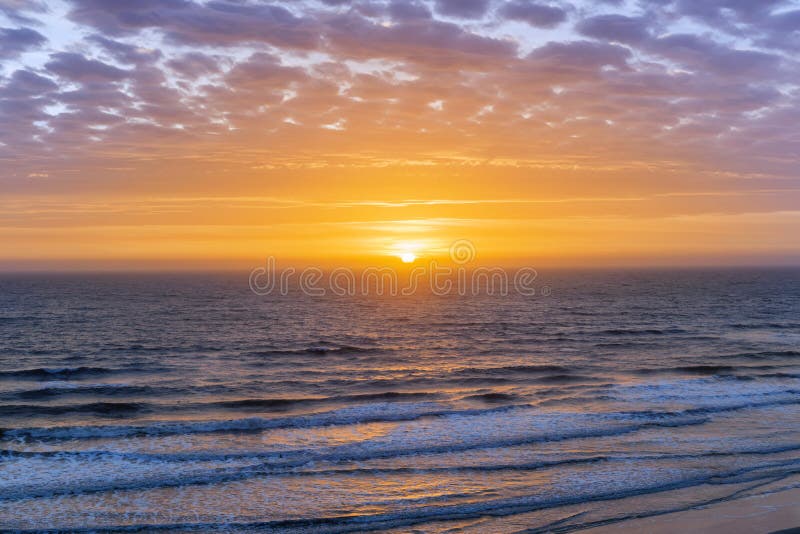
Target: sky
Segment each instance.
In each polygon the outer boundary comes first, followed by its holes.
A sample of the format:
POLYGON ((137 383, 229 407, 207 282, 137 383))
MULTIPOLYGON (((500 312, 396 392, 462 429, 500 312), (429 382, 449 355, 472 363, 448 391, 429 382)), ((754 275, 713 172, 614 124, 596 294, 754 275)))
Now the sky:
POLYGON ((539 266, 800 264, 800 0, 416 0, 293 0, 284 2, 173 0, 0 0, 0 269, 238 267, 257 265, 266 257, 331 265, 376 262, 410 251, 421 258, 444 254, 453 240, 473 241, 479 261, 539 266))

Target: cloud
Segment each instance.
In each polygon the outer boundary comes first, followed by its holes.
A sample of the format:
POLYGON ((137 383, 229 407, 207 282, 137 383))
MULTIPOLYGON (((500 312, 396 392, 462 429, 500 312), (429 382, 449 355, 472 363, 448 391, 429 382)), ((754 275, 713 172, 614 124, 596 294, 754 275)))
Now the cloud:
POLYGON ((759 46, 792 52, 800 51, 800 9, 796 9, 773 14, 768 17, 758 26, 764 30, 755 40, 759 46))
POLYGON ((800 26, 800 12, 797 8, 797 3, 791 0, 710 0, 699 2, 688 0, 672 0, 663 6, 671 16, 690 18, 713 29, 716 33, 723 32, 740 39, 750 40, 756 45, 791 51, 800 50, 800 36, 796 33, 800 26))
POLYGON ((576 28, 578 32, 588 37, 608 41, 630 44, 640 43, 650 37, 647 23, 643 17, 632 17, 616 14, 609 14, 592 17, 584 20, 579 23, 576 28))
POLYGON ((133 104, 134 100, 130 95, 124 92, 115 84, 89 82, 82 85, 80 89, 70 90, 62 90, 58 95, 58 100, 66 105, 78 108, 96 106, 100 106, 108 108, 124 110, 133 104))
MULTIPOLYGON (((28 32, 28 39, 4 39, 0 89, 0 119, 10 132, 0 139, 5 174, 35 159, 38 173, 61 147, 59 158, 83 169, 87 158, 109 167, 142 169, 168 157, 180 169, 196 164, 204 172, 221 169, 245 177, 255 169, 394 165, 403 161, 473 165, 486 160, 530 163, 534 152, 544 168, 572 168, 575 164, 620 168, 657 160, 667 166, 722 166, 736 170, 783 173, 796 169, 797 127, 788 119, 799 105, 793 50, 800 44, 800 11, 789 9, 790 3, 710 0, 706 3, 664 0, 643 3, 542 0, 473 1, 393 0, 258 2, 251 0, 140 0, 67 0, 69 22, 55 27, 49 17, 40 17, 43 25, 3 31, 28 32)), ((14 2, 28 16, 37 16, 37 3, 14 2)))
POLYGON ((504 5, 497 12, 506 19, 526 22, 532 26, 546 28, 551 28, 556 26, 565 21, 567 17, 566 11, 560 7, 553 6, 524 0, 516 0, 502 4, 504 5))
POLYGON ((219 72, 220 68, 218 60, 208 55, 198 52, 189 52, 173 59, 167 62, 167 66, 174 71, 188 78, 196 78, 202 75, 210 74, 219 72))
POLYGON ((730 48, 703 37, 691 34, 674 34, 659 38, 650 43, 649 50, 657 53, 664 57, 680 63, 686 67, 695 70, 709 70, 720 75, 740 77, 753 76, 767 76, 774 75, 781 61, 779 55, 753 50, 743 50, 730 48))
POLYGON ((783 0, 706 0, 702 2, 698 2, 691 0, 675 0, 674 9, 680 14, 698 19, 710 24, 719 25, 731 29, 733 24, 740 23, 753 23, 762 20, 774 10, 788 4, 783 0))
POLYGON ((126 64, 137 64, 150 63, 160 59, 163 55, 161 51, 156 49, 136 46, 109 39, 99 35, 93 35, 87 38, 89 41, 97 44, 106 52, 118 62, 126 64))
POLYGON ((452 17, 463 18, 479 18, 483 16, 487 13, 489 6, 489 0, 435 0, 436 11, 441 14, 452 17))
POLYGON ((263 91, 273 87, 282 87, 291 81, 295 81, 305 78, 305 72, 299 68, 292 68, 283 66, 278 58, 269 54, 260 52, 252 55, 245 61, 238 64, 229 71, 226 77, 227 85, 236 90, 252 89, 258 91, 263 91))
POLYGON ((800 9, 796 9, 794 10, 788 11, 772 15, 765 21, 770 30, 785 32, 796 32, 800 31, 800 9))
POLYGON ((115 0, 71 0, 73 7, 69 17, 76 22, 94 27, 104 34, 121 36, 137 33, 146 28, 158 28, 170 41, 191 45, 231 46, 251 42, 260 42, 293 48, 306 49, 314 48, 318 43, 319 31, 312 19, 298 17, 280 5, 247 3, 218 0, 200 4, 186 0, 145 0, 134 2, 119 2, 115 0))
POLYGON ((435 20, 425 21, 404 21, 387 27, 358 15, 348 14, 334 17, 325 21, 328 28, 327 37, 337 52, 351 57, 396 59, 435 66, 442 68, 451 67, 456 68, 496 61, 513 57, 516 50, 515 44, 509 41, 477 35, 466 30, 457 24, 435 20))
POLYGON ((401 0, 392 0, 389 5, 388 10, 393 19, 397 21, 403 21, 419 19, 430 19, 432 15, 431 11, 423 4, 411 1, 401 0))
POLYGON ((51 55, 51 60, 45 66, 49 71, 61 77, 71 81, 84 83, 91 82, 111 82, 120 81, 129 76, 129 72, 94 59, 88 59, 81 54, 75 53, 62 52, 51 55))
POLYGON ((22 25, 39 25, 39 21, 32 17, 28 16, 28 13, 43 13, 47 11, 47 6, 44 1, 34 0, 0 0, 0 12, 13 22, 22 25))
POLYGON ((47 42, 47 38, 38 32, 29 28, 0 28, 0 59, 8 59, 17 57, 23 53, 33 49, 39 48, 47 42))
POLYGON ((44 111, 45 107, 54 103, 59 86, 52 80, 28 70, 19 69, 13 72, 0 86, 0 124, 4 124, 0 131, 0 143, 21 151, 21 155, 29 154, 27 148, 32 139, 41 132, 40 126, 36 124, 47 119, 48 115, 44 111))
POLYGON ((625 70, 628 66, 627 62, 632 54, 628 48, 617 45, 584 41, 562 42, 551 42, 531 52, 527 58, 527 62, 543 73, 562 74, 573 74, 577 76, 587 73, 595 73, 604 67, 612 67, 625 70))
POLYGON ((28 70, 16 70, 6 82, 0 88, 0 97, 9 98, 36 96, 57 91, 59 87, 53 80, 44 77, 28 70))

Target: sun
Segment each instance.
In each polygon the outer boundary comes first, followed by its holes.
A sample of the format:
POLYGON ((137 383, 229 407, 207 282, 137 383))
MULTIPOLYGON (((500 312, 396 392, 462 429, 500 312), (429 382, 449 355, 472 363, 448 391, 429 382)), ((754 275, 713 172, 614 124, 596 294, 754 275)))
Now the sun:
POLYGON ((424 256, 425 244, 418 241, 398 241, 391 244, 386 250, 386 253, 400 259, 403 263, 408 264, 414 263, 419 258, 424 256))

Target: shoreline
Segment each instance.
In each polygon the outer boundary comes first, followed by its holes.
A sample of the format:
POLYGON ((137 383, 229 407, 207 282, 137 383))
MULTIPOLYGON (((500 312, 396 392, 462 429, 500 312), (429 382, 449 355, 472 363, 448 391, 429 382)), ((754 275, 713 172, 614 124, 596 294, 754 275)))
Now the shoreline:
POLYGON ((767 534, 800 534, 800 487, 766 494, 744 497, 733 500, 688 510, 626 521, 587 529, 582 531, 593 534, 609 534, 614 533, 633 534, 637 533, 658 534, 670 534, 676 532, 692 532, 738 534, 762 533, 767 534))

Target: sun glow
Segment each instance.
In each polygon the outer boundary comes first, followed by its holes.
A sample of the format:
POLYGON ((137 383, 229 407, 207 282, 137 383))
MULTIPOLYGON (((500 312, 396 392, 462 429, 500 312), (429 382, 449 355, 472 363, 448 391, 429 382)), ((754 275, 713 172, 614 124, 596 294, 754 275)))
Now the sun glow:
POLYGON ((401 241, 403 242, 395 242, 389 251, 390 254, 400 259, 404 263, 411 264, 420 256, 420 251, 423 250, 424 245, 419 242, 401 241))

